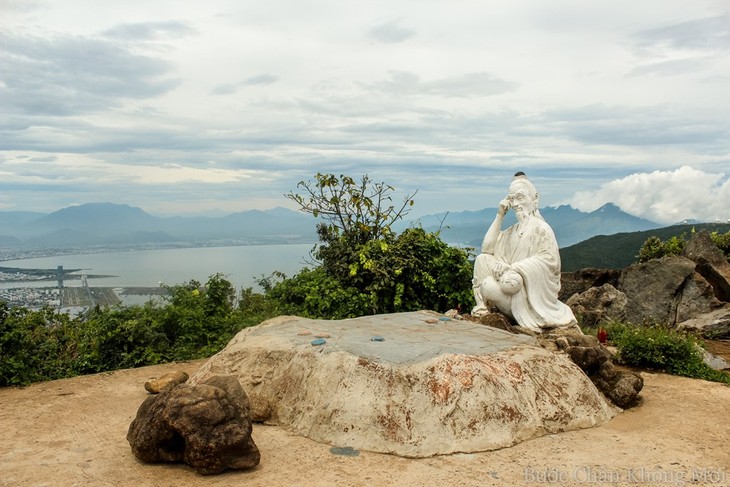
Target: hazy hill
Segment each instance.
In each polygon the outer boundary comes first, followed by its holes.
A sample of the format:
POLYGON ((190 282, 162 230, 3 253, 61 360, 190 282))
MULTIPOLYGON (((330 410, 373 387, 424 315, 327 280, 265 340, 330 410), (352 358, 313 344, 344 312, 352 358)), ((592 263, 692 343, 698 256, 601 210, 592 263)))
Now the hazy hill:
POLYGON ((108 244, 191 243, 201 243, 216 240, 227 240, 239 243, 266 243, 311 242, 316 240, 315 223, 310 215, 282 208, 263 211, 255 210, 236 213, 221 217, 155 217, 136 207, 107 203, 94 203, 64 208, 49 214, 22 212, 0 212, 0 245, 7 246, 29 245, 35 247, 77 247, 108 244))
POLYGON ((45 213, 18 211, 0 211, 0 234, 3 234, 7 228, 16 227, 45 216, 45 213))
MULTIPOLYGON (((660 227, 660 224, 627 214, 615 205, 609 203, 590 213, 582 212, 567 205, 539 209, 542 216, 553 228, 560 247, 568 246, 597 235, 647 230, 660 227)), ((426 230, 436 231, 443 220, 441 235, 444 240, 451 243, 461 243, 478 248, 488 227, 494 219, 496 208, 489 208, 477 211, 468 211, 437 215, 428 215, 419 219, 426 230)), ((505 217, 503 229, 516 222, 514 212, 510 211, 505 217)))
POLYGON ((570 272, 585 268, 598 268, 621 269, 635 262, 640 249, 644 242, 651 236, 656 236, 663 240, 667 240, 673 236, 690 235, 693 230, 698 231, 702 229, 724 233, 730 231, 730 224, 702 223, 704 224, 687 224, 677 225, 645 231, 595 236, 577 244, 561 249, 562 271, 570 272))
POLYGON ((41 241, 45 239, 52 239, 57 232, 77 232, 101 240, 111 235, 125 234, 130 232, 156 229, 155 224, 158 219, 146 213, 140 208, 109 203, 93 203, 67 207, 31 221, 20 227, 20 235, 31 235, 41 241))

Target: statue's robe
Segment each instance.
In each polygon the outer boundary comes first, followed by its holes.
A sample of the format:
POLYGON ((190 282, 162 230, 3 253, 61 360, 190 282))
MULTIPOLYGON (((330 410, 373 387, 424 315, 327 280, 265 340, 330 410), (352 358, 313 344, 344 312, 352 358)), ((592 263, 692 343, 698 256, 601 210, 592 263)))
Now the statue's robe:
MULTIPOLYGON (((512 269, 520 274, 524 283, 523 287, 511 297, 510 310, 502 310, 513 317, 519 325, 536 331, 545 328, 567 326, 577 323, 572 310, 557 299, 560 288, 560 256, 557 242, 551 227, 539 216, 531 216, 499 233, 494 252, 494 258, 510 265, 512 269)), ((482 279, 491 277, 491 269, 477 269, 477 276, 481 271, 482 279)), ((478 257, 476 265, 485 267, 485 262, 480 262, 478 257)))

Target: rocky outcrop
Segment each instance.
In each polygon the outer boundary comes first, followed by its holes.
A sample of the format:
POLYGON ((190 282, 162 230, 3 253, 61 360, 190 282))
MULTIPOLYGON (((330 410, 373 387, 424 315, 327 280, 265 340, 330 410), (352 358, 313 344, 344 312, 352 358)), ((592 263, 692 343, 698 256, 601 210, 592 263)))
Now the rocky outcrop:
POLYGON ((248 408, 248 398, 235 377, 211 376, 205 381, 196 385, 178 385, 170 389, 163 390, 157 395, 149 397, 143 402, 129 428, 127 438, 134 454, 139 460, 150 463, 169 462, 183 462, 194 468, 197 472, 205 475, 216 474, 228 469, 244 469, 256 466, 260 459, 260 454, 251 436, 252 426, 248 408))
POLYGON ((620 271, 604 271, 596 269, 588 269, 572 273, 563 274, 561 296, 581 320, 581 324, 591 326, 611 318, 639 325, 650 323, 658 323, 674 326, 681 324, 681 329, 701 331, 709 336, 727 336, 723 309, 730 304, 730 265, 720 249, 712 242, 709 233, 703 230, 694 235, 687 244, 682 256, 670 256, 632 265, 620 271))
POLYGON ((677 326, 678 330, 693 332, 697 333, 707 338, 730 338, 730 302, 721 308, 692 318, 679 323, 677 326))
POLYGON ((723 303, 716 296, 713 288, 701 274, 695 272, 685 281, 684 285, 678 293, 676 301, 676 311, 674 321, 679 323, 701 315, 709 313, 723 306, 723 303))
POLYGON ((590 268, 572 272, 561 274, 561 287, 558 298, 565 303, 571 296, 585 292, 594 287, 600 287, 605 284, 609 284, 616 287, 621 274, 620 271, 611 269, 599 269, 590 268))
POLYGON ((534 337, 509 333, 467 321, 452 320, 430 311, 371 316, 339 321, 311 320, 295 317, 279 317, 240 332, 223 351, 211 358, 191 379, 190 383, 203 383, 211 374, 234 374, 249 393, 252 409, 262 415, 256 419, 281 425, 310 438, 333 445, 413 457, 460 452, 473 452, 506 447, 544 434, 594 426, 608 421, 618 410, 609 404, 588 378, 565 354, 554 353, 539 346, 534 337), (324 344, 310 337, 325 333, 329 335, 324 344))
POLYGON ((710 235, 706 230, 702 230, 693 236, 693 237, 684 249, 683 255, 695 262, 697 265, 696 269, 710 284, 713 288, 716 296, 719 300, 726 302, 730 302, 730 264, 727 260, 722 252, 712 241, 710 235))
POLYGON ((629 321, 636 324, 647 322, 669 323, 674 324, 676 319, 677 299, 687 279, 691 277, 694 271, 695 263, 687 258, 675 256, 670 256, 630 266, 623 270, 619 282, 618 289, 624 293, 628 300, 626 307, 626 316, 629 321))

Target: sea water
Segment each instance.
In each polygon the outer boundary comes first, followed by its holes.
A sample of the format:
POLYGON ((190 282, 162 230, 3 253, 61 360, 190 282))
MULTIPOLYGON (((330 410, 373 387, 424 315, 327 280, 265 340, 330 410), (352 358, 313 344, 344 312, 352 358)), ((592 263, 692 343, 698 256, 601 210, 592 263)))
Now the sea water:
MULTIPOLYGON (((88 277, 89 287, 157 287, 161 284, 170 285, 183 284, 195 279, 203 285, 213 274, 220 273, 237 288, 256 287, 256 280, 262 276, 268 276, 276 270, 290 277, 307 265, 311 259, 309 254, 314 244, 289 244, 285 245, 260 245, 120 251, 88 254, 67 255, 6 261, 1 261, 0 266, 30 269, 56 269, 59 265, 67 269, 81 269, 87 275, 107 275, 112 277, 96 278, 88 277)), ((37 281, 17 282, 0 282, 0 288, 37 287, 55 287, 56 281, 37 281)), ((81 286, 81 281, 77 279, 63 282, 67 286, 81 286)))

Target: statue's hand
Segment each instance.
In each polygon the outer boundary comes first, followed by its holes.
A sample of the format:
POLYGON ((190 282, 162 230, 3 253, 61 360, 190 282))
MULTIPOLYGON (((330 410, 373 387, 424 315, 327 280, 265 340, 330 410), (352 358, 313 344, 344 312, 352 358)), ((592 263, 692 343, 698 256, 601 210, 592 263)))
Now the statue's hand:
POLYGON ((510 203, 508 199, 507 198, 500 200, 498 212, 500 216, 504 216, 508 211, 510 207, 510 203))
POLYGON ((503 262, 496 262, 493 268, 493 273, 496 279, 499 279, 504 273, 505 272, 511 269, 510 265, 503 262))

